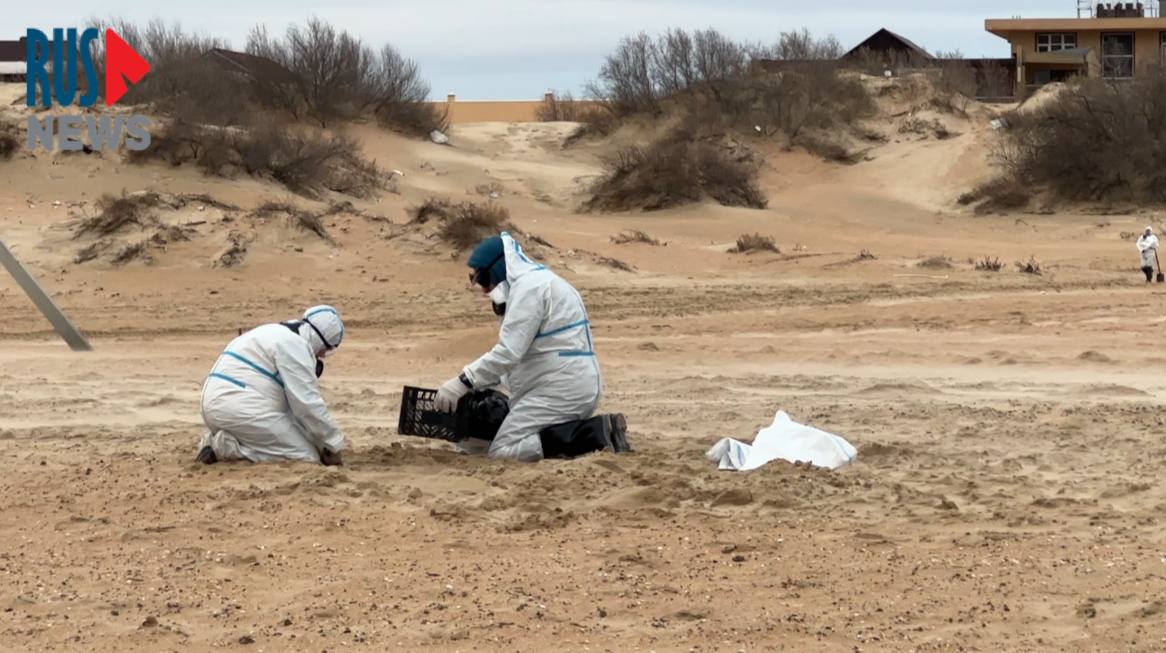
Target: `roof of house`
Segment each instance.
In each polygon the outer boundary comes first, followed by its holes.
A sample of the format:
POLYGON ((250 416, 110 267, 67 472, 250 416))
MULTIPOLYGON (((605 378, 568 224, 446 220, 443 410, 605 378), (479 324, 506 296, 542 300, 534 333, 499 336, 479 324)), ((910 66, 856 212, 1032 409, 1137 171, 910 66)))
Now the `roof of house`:
POLYGON ((882 36, 888 36, 901 43, 904 49, 909 50, 924 58, 929 59, 933 57, 927 51, 910 40, 900 35, 885 28, 880 29, 842 56, 847 57, 857 53, 873 41, 882 36))
POLYGON ((1149 30, 1162 31, 1166 30, 1166 17, 1127 17, 1125 18, 1037 18, 991 19, 985 20, 985 30, 1002 37, 1011 32, 1045 31, 1056 32, 1100 31, 1126 31, 1149 30))
POLYGON ((0 62, 23 62, 27 60, 25 39, 23 39, 12 41, 4 40, 0 40, 0 62))
POLYGON ((294 83, 298 80, 295 75, 285 67, 272 59, 247 53, 217 48, 213 48, 204 55, 212 57, 252 77, 282 83, 294 83))

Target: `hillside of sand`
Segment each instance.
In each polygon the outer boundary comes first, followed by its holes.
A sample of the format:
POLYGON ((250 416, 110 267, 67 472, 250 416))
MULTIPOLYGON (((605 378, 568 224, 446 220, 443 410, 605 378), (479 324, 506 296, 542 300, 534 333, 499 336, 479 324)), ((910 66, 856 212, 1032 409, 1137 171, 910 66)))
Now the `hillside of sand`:
POLYGON ((1157 219, 1150 215, 973 215, 954 199, 988 172, 989 121, 941 115, 950 137, 898 131, 910 115, 886 116, 875 127, 887 135, 857 165, 838 165, 753 142, 768 158, 760 180, 771 201, 763 212, 703 205, 645 214, 578 215, 572 211, 601 167, 602 144, 563 149, 568 124, 458 125, 447 148, 354 126, 369 157, 399 173, 396 192, 327 210, 338 198, 312 202, 261 180, 208 178, 184 167, 124 165, 111 156, 24 154, 0 163, 0 234, 92 340, 94 353, 69 353, 8 276, 0 276, 0 443, 4 455, 0 555, 0 650, 169 651, 251 650, 942 651, 1153 651, 1165 648, 1166 550, 1161 355, 1151 334, 1161 323, 1162 286, 1141 283, 1130 233, 1157 219), (542 237, 545 262, 579 287, 587 302, 607 387, 603 410, 627 413, 636 454, 524 465, 458 456, 440 443, 399 436, 394 428, 402 385, 436 386, 493 343, 497 325, 482 297, 466 289, 462 256, 408 223, 407 209, 432 195, 484 201, 493 193, 525 234, 542 237), (321 301, 341 308, 349 334, 321 381, 331 409, 353 444, 342 469, 295 465, 196 465, 200 386, 213 360, 240 328, 289 317, 321 301), (718 473, 702 454, 723 435, 747 440, 778 411, 847 437, 860 451, 857 463, 834 473, 776 462, 751 474, 718 473), (148 229, 128 228, 94 259, 75 263, 94 238, 74 235, 102 194, 157 193, 148 229), (255 215, 269 201, 322 212, 327 240, 281 213, 255 215), (783 251, 748 256, 727 253, 739 234, 771 235, 783 251), (613 244, 612 235, 641 229, 664 244, 613 244), (999 257, 1002 271, 976 271, 972 259, 999 257), (1037 259, 1042 275, 1021 274, 1013 262, 1037 259), (122 248, 150 243, 123 264, 112 262, 122 248), (228 266, 233 233, 248 247, 228 266))

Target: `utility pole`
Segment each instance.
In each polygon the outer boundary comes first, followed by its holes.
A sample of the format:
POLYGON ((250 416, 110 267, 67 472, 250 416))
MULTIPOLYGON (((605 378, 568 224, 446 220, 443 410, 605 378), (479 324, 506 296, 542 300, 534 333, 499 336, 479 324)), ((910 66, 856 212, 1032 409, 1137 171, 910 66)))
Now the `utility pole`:
POLYGON ((1 240, 0 243, 0 262, 33 302, 41 313, 51 324, 56 332, 70 347, 73 351, 91 351, 92 347, 84 336, 68 319, 20 262, 15 257, 1 240))

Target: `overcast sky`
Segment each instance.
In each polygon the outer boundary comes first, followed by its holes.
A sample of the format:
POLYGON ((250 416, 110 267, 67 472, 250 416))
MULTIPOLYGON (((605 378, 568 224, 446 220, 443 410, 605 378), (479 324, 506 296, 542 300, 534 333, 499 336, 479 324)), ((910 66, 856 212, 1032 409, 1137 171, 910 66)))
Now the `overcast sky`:
POLYGON ((1006 42, 983 31, 984 18, 1075 16, 1076 0, 718 0, 201 0, 197 1, 117 0, 98 4, 63 0, 36 2, 16 0, 4 4, 0 39, 21 37, 27 27, 43 28, 81 26, 87 17, 117 15, 143 21, 156 17, 179 22, 185 27, 223 37, 241 49, 250 26, 263 22, 274 32, 282 32, 288 24, 315 15, 357 35, 375 46, 388 42, 419 62, 436 98, 455 91, 462 99, 515 99, 540 97, 549 88, 577 92, 586 81, 594 77, 604 54, 611 50, 622 36, 643 30, 653 34, 668 27, 697 28, 712 27, 738 40, 772 42, 779 32, 806 27, 816 34, 835 34, 848 49, 882 26, 895 31, 931 51, 960 49, 967 56, 1008 57, 1006 42))

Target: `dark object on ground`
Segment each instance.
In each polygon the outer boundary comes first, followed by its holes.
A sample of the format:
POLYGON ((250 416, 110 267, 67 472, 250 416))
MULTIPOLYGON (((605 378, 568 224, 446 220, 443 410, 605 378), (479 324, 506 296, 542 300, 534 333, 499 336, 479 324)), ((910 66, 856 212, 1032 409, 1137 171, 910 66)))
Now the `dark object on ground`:
POLYGON ((398 430, 400 434, 457 442, 472 438, 492 440, 509 411, 508 399, 504 394, 491 390, 483 390, 470 393, 460 399, 455 413, 451 414, 438 411, 435 406, 436 390, 426 389, 406 386, 403 391, 398 430))
MULTIPOLYGON (((509 401, 507 395, 491 390, 481 390, 470 393, 459 400, 457 411, 452 415, 435 410, 434 402, 437 391, 405 386, 403 393, 398 429, 400 434, 457 442, 471 438, 493 440, 509 412, 509 401)), ((627 426, 626 419, 622 414, 611 414, 564 423, 543 429, 539 434, 545 458, 573 458, 593 452, 606 450, 621 454, 632 451, 626 439, 627 426)))
POLYGON ((543 429, 539 434, 543 449, 544 458, 555 458, 570 459, 598 451, 611 451, 615 453, 626 453, 632 451, 626 440, 626 418, 621 414, 610 414, 570 422, 543 429))
POLYGON ((217 463, 218 460, 211 446, 204 446, 197 455, 196 460, 204 464, 209 465, 217 463))
POLYGON ((1166 275, 1163 274, 1158 254, 1157 249, 1155 249, 1155 260, 1157 265, 1158 271, 1156 279, 1157 282, 1160 283, 1166 282, 1166 275))

